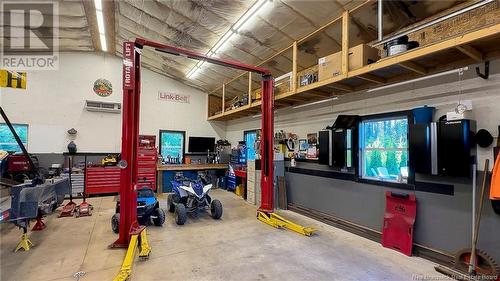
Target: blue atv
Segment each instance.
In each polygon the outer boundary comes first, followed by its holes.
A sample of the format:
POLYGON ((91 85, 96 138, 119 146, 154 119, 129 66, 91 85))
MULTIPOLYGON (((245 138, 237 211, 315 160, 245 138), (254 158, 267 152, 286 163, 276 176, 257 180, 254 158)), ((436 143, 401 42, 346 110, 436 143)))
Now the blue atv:
MULTIPOLYGON (((146 225, 150 224, 152 219, 155 226, 162 226, 165 221, 165 213, 163 209, 159 207, 159 202, 155 196, 154 192, 151 188, 147 187, 143 187, 137 191, 137 217, 138 223, 142 225, 146 225)), ((115 213, 112 218, 111 223, 113 232, 119 233, 120 207, 120 201, 118 200, 116 204, 116 208, 115 213)))
POLYGON ((199 212, 203 212, 207 209, 210 208, 212 218, 217 219, 221 218, 223 211, 222 203, 218 199, 213 199, 209 196, 209 192, 212 188, 212 184, 208 184, 208 180, 203 176, 199 176, 196 180, 185 178, 182 174, 178 174, 173 181, 171 181, 174 193, 169 195, 167 199, 168 211, 175 214, 175 220, 178 225, 182 225, 187 221, 187 213, 196 215, 199 212))

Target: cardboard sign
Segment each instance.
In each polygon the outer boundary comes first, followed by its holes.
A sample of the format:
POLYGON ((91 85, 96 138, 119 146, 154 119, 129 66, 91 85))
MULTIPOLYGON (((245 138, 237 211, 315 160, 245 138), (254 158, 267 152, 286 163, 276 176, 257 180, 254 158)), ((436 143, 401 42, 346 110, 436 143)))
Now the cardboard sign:
POLYGON ((135 59, 134 54, 135 56, 134 43, 132 42, 124 42, 123 47, 123 89, 126 90, 130 90, 134 89, 135 77, 134 61, 135 59))
POLYGON ((26 89, 27 76, 27 72, 19 72, 7 70, 0 70, 0 87, 14 88, 19 89, 26 89))
POLYGON ((170 92, 165 92, 159 91, 158 94, 158 99, 160 100, 172 102, 185 103, 189 104, 190 102, 190 95, 182 95, 170 92))

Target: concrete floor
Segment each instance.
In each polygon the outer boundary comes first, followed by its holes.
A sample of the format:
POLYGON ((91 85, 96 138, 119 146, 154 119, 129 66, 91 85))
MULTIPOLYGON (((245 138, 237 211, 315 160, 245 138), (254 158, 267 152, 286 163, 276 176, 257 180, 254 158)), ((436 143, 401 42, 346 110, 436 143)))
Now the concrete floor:
MULTIPOLYGON (((410 258, 391 250, 385 249, 379 244, 291 212, 284 211, 279 213, 298 222, 318 229, 318 234, 310 238, 285 230, 277 230, 255 219, 255 208, 233 194, 222 190, 213 190, 212 196, 221 200, 224 207, 224 215, 221 221, 213 220, 207 213, 195 218, 189 217, 185 226, 176 226, 172 214, 168 213, 167 221, 163 227, 148 226, 149 241, 153 249, 149 261, 135 261, 131 280, 277 280, 281 279, 294 280, 416 280, 420 277, 445 277, 435 272, 431 262, 415 257, 410 258)), ((79 280, 113 280, 120 267, 125 250, 108 250, 107 246, 117 238, 110 229, 110 219, 114 211, 114 197, 102 197, 89 200, 94 206, 94 216, 77 218, 58 218, 53 214, 46 219, 47 229, 41 232, 30 232, 30 237, 36 246, 28 252, 13 252, 22 232, 10 224, 2 224, 0 231, 0 281, 21 280, 78 280, 74 274, 81 271, 86 272, 79 280)), ((161 204, 166 207, 166 198, 161 198, 161 204)))

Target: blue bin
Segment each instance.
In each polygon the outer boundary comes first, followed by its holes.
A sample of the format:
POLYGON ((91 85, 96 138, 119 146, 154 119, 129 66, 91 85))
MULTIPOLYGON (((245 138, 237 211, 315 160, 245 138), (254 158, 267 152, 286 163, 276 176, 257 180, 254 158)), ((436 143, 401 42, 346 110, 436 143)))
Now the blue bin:
POLYGON ((417 124, 418 123, 431 123, 433 118, 433 114, 435 109, 434 107, 429 107, 425 105, 425 106, 417 108, 416 108, 412 110, 414 118, 414 122, 417 124))
POLYGON ((236 188, 236 176, 232 175, 227 175, 226 177, 226 181, 225 185, 227 190, 229 190, 234 191, 236 188))

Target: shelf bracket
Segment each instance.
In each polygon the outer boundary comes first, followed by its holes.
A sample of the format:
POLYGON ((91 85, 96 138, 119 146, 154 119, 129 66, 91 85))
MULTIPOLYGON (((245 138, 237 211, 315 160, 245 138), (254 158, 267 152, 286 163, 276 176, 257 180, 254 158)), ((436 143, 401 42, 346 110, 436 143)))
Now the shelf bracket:
POLYGON ((489 61, 485 61, 484 64, 484 73, 485 74, 481 73, 479 66, 476 67, 476 74, 483 79, 485 79, 485 80, 489 78, 489 66, 490 62, 489 61))

